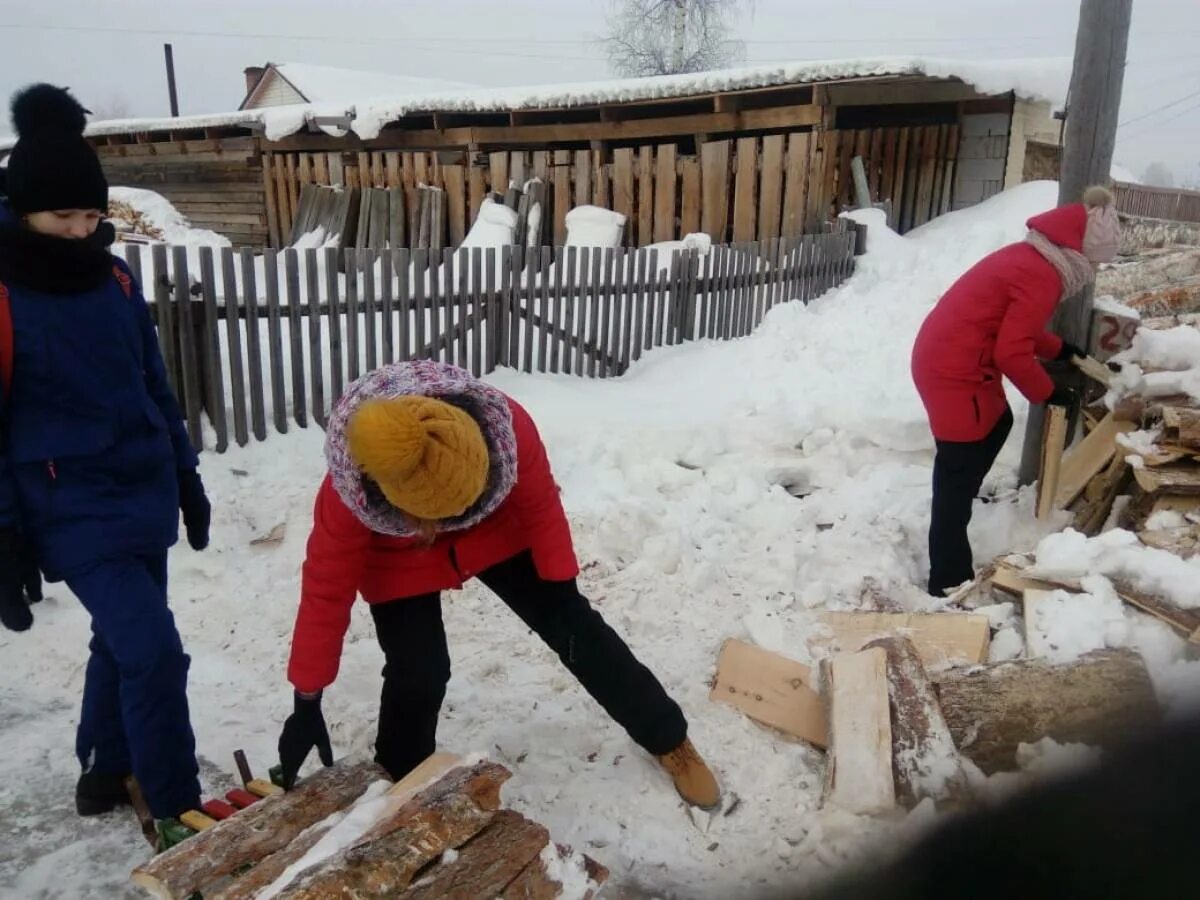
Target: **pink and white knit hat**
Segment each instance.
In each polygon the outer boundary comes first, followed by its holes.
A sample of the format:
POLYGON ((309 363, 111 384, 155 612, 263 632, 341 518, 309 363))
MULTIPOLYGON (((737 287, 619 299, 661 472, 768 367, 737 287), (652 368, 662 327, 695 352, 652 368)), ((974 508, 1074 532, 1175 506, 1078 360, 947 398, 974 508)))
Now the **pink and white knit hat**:
POLYGON ((1085 190, 1083 201, 1088 214, 1083 241, 1083 253, 1092 264, 1110 263, 1117 254, 1120 242, 1121 230, 1118 216, 1115 208, 1113 195, 1105 187, 1095 186, 1085 190))

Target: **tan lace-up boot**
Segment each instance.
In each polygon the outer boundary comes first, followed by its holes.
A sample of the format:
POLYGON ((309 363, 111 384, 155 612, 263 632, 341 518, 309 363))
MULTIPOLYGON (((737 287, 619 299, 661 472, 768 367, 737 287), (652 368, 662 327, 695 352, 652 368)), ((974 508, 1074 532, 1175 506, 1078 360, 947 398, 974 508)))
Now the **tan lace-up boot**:
POLYGON ((720 790, 713 774, 696 750, 690 739, 686 739, 679 747, 667 754, 657 757, 661 765, 671 777, 680 796, 689 804, 707 811, 719 806, 721 799, 720 790))

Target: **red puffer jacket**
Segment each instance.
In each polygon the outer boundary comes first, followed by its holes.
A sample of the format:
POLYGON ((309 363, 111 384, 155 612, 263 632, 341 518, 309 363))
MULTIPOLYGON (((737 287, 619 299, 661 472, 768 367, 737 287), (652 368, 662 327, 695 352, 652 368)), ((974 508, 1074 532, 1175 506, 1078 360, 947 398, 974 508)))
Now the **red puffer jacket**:
MULTIPOLYGON (((1053 390, 1053 383, 1037 359, 1053 359, 1062 348, 1061 338, 1044 330, 1057 304, 1063 285, 1057 270, 1029 243, 1016 243, 990 254, 961 276, 941 298, 920 329, 912 353, 912 376, 927 412, 935 439, 963 443, 984 439, 1008 407, 1000 376, 1006 376, 1032 403, 1046 402, 1053 390)), ((1027 225, 1058 245, 1081 252, 1087 219, 1081 203, 1055 209, 1030 219, 1027 225)))
POLYGON ((345 505, 326 476, 318 493, 302 576, 302 594, 292 644, 287 677, 297 690, 308 693, 323 689, 336 679, 352 605, 358 592, 369 603, 379 603, 462 587, 472 576, 529 549, 539 575, 547 581, 569 581, 579 573, 569 528, 541 438, 528 412, 509 399, 517 448, 518 480, 507 498, 489 517, 473 527, 440 535, 431 545, 419 539, 387 536, 371 531, 345 505))

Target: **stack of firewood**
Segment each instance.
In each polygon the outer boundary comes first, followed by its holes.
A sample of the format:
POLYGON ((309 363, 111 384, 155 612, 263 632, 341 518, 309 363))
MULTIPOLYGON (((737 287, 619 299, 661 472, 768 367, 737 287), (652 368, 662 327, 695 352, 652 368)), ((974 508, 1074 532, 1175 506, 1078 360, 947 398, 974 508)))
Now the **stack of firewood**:
POLYGON ((565 881, 570 881, 572 895, 590 897, 607 878, 607 871, 596 862, 553 842, 544 827, 510 810, 501 809, 500 789, 512 773, 492 762, 469 763, 449 754, 436 754, 394 786, 376 764, 342 762, 320 771, 291 791, 265 799, 185 840, 134 871, 133 881, 158 899, 179 900, 201 893, 205 900, 249 900, 256 897, 304 898, 369 897, 427 900, 448 897, 487 897, 508 900, 549 900, 563 895, 565 881))

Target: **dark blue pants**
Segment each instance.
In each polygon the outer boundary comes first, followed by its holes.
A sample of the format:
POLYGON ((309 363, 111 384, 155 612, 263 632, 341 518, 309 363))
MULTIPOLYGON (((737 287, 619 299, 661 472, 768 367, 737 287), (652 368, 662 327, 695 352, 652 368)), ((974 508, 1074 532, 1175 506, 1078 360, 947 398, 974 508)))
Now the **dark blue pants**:
POLYGON ((87 665, 81 717, 77 734, 77 754, 84 770, 112 774, 134 773, 155 818, 168 818, 199 805, 199 785, 193 733, 190 725, 186 689, 188 661, 167 602, 167 558, 164 554, 102 563, 66 579, 69 586, 92 616, 91 655, 87 665))

